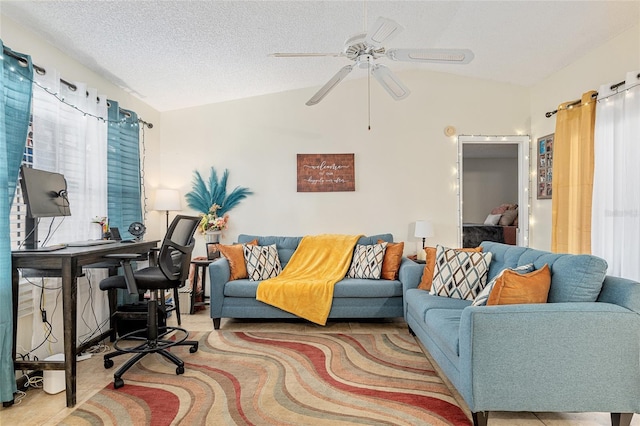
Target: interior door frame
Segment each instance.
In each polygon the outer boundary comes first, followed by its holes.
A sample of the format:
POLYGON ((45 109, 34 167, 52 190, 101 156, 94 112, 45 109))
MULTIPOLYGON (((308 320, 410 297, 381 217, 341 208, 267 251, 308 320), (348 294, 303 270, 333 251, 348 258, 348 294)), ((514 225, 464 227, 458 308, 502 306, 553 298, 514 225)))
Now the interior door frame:
POLYGON ((485 136, 459 135, 457 139, 458 147, 458 171, 457 175, 458 197, 458 245, 462 248, 463 214, 463 149, 465 144, 518 144, 518 222, 517 245, 527 247, 529 246, 530 184, 530 135, 485 136))

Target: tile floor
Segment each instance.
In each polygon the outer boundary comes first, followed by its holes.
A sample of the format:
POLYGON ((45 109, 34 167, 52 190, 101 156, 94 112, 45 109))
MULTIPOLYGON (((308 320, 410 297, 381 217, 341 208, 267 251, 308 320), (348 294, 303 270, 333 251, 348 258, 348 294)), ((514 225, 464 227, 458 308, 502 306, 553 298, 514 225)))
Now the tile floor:
MULTIPOLYGON (((267 330, 304 333, 321 332, 382 333, 405 329, 406 325, 402 319, 383 321, 331 321, 325 328, 303 321, 269 321, 223 320, 221 329, 232 331, 263 331, 267 330)), ((50 395, 39 389, 30 389, 20 402, 9 408, 0 408, 0 426, 25 425, 56 425, 72 411, 65 406, 65 392, 54 395, 50 395)), ((531 413, 491 412, 489 416, 489 426, 601 426, 611 425, 608 413, 531 413)), ((94 356, 90 359, 78 363, 77 401, 79 405, 109 383, 112 379, 112 370, 104 370, 101 356, 94 356)), ((183 326, 191 331, 213 331, 213 326, 207 311, 201 311, 193 315, 183 315, 183 326)), ((632 426, 640 426, 640 415, 636 414, 633 419, 632 426)), ((461 406, 470 414, 461 398, 456 394, 461 406)))

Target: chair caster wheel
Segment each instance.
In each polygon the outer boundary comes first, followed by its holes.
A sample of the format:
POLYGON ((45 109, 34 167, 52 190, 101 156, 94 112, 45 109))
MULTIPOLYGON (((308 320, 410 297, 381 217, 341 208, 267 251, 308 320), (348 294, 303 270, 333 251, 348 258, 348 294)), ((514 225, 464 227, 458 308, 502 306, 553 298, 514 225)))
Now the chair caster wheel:
POLYGON ((114 378, 114 389, 116 389, 120 388, 124 386, 124 382, 123 379, 119 378, 114 378))
POLYGON ((176 373, 177 375, 184 374, 185 370, 183 366, 178 366, 176 369, 176 373))
POLYGON ((196 344, 191 347, 190 346, 189 352, 191 353, 195 353, 198 349, 198 345, 196 342, 196 344))
POLYGON ((105 359, 104 362, 104 368, 107 369, 112 368, 114 365, 114 361, 111 359, 105 359))

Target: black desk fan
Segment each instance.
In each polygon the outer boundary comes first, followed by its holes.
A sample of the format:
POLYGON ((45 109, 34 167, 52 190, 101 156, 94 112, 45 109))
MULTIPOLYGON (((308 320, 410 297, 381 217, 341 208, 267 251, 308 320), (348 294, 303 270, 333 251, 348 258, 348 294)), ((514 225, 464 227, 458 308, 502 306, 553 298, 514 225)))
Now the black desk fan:
POLYGON ((135 237, 136 241, 141 241, 143 236, 146 232, 146 228, 144 224, 140 222, 134 222, 129 225, 128 231, 131 235, 135 237))

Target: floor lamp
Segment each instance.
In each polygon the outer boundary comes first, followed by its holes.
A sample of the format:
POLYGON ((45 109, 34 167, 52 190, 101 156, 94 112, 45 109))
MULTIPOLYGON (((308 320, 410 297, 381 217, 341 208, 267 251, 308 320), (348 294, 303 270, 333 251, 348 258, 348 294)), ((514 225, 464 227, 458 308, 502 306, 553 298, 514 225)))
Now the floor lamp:
POLYGON ((419 260, 426 260, 426 254, 424 250, 427 237, 433 237, 433 227, 430 221, 423 220, 419 220, 415 222, 415 228, 414 237, 422 239, 422 248, 423 250, 419 250, 417 258, 419 260))
POLYGON ((170 189, 157 189, 155 195, 154 210, 166 212, 166 224, 167 230, 169 223, 169 211, 180 211, 181 209, 180 194, 178 190, 170 189))

